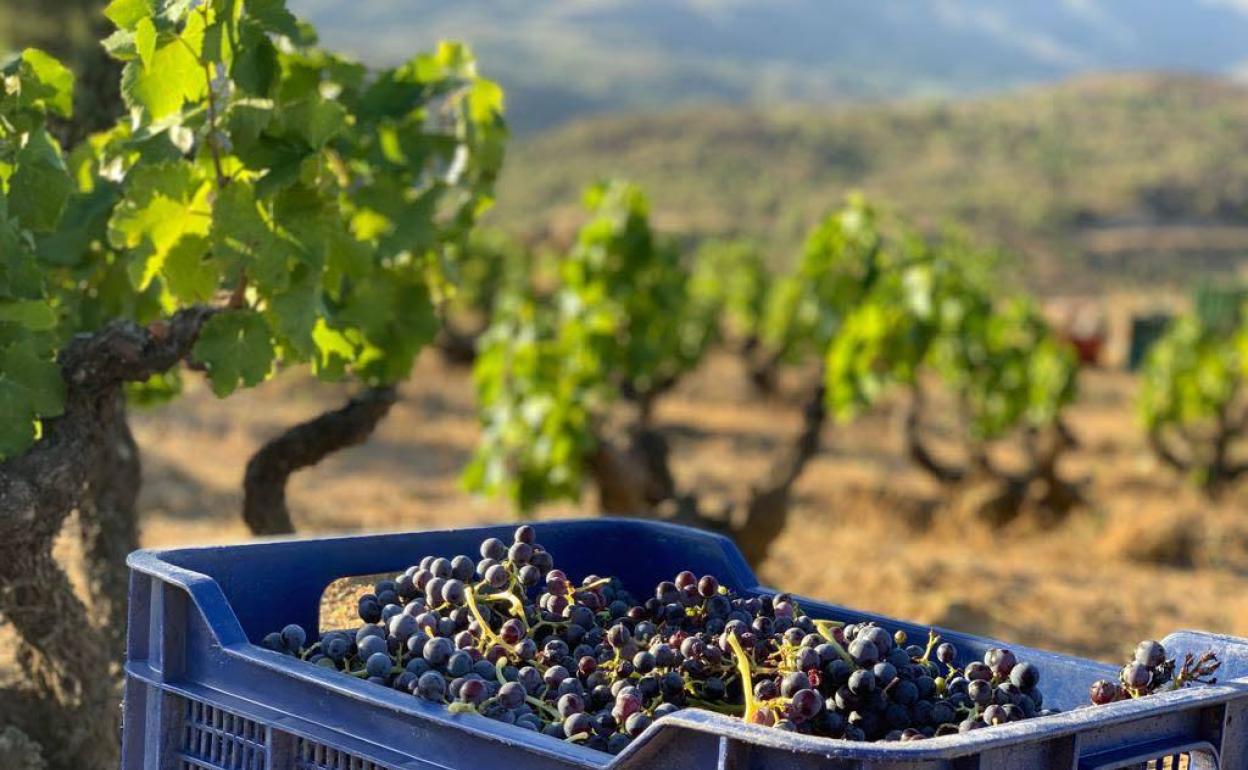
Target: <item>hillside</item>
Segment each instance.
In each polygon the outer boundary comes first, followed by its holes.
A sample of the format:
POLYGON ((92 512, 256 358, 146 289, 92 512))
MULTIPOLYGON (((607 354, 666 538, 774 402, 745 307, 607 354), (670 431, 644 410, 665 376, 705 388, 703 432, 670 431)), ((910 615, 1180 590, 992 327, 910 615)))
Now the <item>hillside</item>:
POLYGON ((662 227, 697 234, 745 234, 762 239, 783 261, 811 223, 852 189, 862 189, 928 228, 955 222, 1026 256, 1026 275, 1037 288, 1084 289, 1098 276, 1147 282, 1170 278, 1190 279, 1193 270, 1230 271, 1248 251, 1248 90, 1223 81, 1195 77, 1125 75, 1091 77, 991 98, 958 102, 845 107, 693 108, 663 113, 587 120, 519 143, 511 150, 494 222, 528 233, 541 226, 565 234, 576 220, 582 186, 605 175, 625 175, 649 189, 662 227))
POLYGON ((326 42, 375 63, 396 61, 446 36, 465 39, 479 51, 484 70, 508 89, 513 125, 524 133, 590 114, 706 102, 767 104, 835 102, 978 93, 1100 70, 1170 70, 1228 73, 1248 58, 1242 41, 1248 38, 1248 12, 1243 4, 1221 0, 1176 0, 1164 3, 1140 3, 1135 0, 880 0, 870 3, 841 0, 593 0, 356 0, 292 0, 291 7, 321 28, 326 42))

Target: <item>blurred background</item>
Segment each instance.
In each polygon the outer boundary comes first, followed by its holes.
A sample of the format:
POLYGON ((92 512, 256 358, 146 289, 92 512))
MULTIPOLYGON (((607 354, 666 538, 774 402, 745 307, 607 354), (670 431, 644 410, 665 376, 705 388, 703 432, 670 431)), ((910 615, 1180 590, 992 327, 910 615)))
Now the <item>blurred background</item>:
MULTIPOLYGON (((1239 0, 1186 0, 1147 4, 1118 0, 884 0, 869 3, 826 0, 602 0, 598 2, 356 0, 292 0, 291 9, 317 26, 326 45, 375 64, 393 64, 450 37, 474 47, 483 74, 504 86, 512 137, 496 207, 485 220, 490 237, 536 254, 566 252, 586 218, 580 191, 603 177, 627 178, 647 191, 653 226, 691 254, 712 238, 748 241, 770 275, 794 268, 806 234, 853 189, 925 233, 951 228, 1007 254, 1000 280, 1032 295, 1057 334, 1077 349, 1079 389, 1062 420, 1073 441, 1059 462, 1078 499, 1069 512, 985 518, 982 487, 942 483, 914 463, 902 429, 907 401, 901 394, 882 398, 851 421, 827 421, 821 449, 794 487, 793 512, 758 567, 764 582, 845 605, 1114 661, 1136 640, 1188 626, 1248 635, 1248 479, 1237 485, 1240 373, 1228 363, 1242 347, 1241 282, 1248 255, 1248 91, 1248 4, 1239 0), (1194 462, 1169 462, 1149 434, 1139 391, 1150 348, 1179 318, 1194 319, 1196 346, 1209 357, 1185 364, 1174 413, 1191 459, 1212 441, 1228 474, 1214 483, 1194 462)), ((288 500, 296 526, 304 534, 457 526, 511 519, 511 507, 467 493, 460 479, 479 442, 470 335, 425 351, 391 415, 368 442, 293 478, 288 500)), ((251 536, 239 516, 244 465, 256 449, 290 425, 342 403, 347 386, 310 386, 294 371, 223 402, 195 379, 181 400, 132 415, 143 454, 142 537, 146 546, 238 541, 251 536)), ((679 484, 711 502, 735 500, 801 427, 801 388, 810 366, 778 367, 761 388, 736 346, 722 343, 653 407, 679 484)), ((0 0, 0 51, 39 45, 66 59, 95 87, 79 87, 79 136, 117 109, 108 82, 117 75, 93 42, 108 31, 92 0, 0 0)), ((596 498, 588 489, 580 502, 541 505, 540 518, 594 513, 596 498)), ((927 416, 945 438, 955 433, 953 411, 934 407, 927 416)))

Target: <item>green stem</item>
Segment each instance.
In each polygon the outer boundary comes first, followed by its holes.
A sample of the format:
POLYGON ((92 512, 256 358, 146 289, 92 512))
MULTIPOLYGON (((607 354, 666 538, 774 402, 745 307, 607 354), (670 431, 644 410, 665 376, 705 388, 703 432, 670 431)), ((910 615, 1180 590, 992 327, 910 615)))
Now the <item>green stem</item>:
POLYGON ((745 710, 743 717, 747 722, 752 722, 757 710, 757 704, 754 698, 750 662, 735 634, 727 634, 728 640, 733 650, 741 679, 745 710))
POLYGON ((542 711, 554 719, 561 719, 560 714, 556 709, 545 702, 532 696, 526 696, 526 702, 542 711))
POLYGON ((940 641, 941 637, 932 630, 929 629, 929 638, 923 657, 920 659, 925 663, 929 662, 931 653, 940 641))
POLYGON ((465 592, 465 596, 470 610, 482 629, 483 635, 492 642, 500 645, 509 651, 514 652, 510 646, 504 643, 502 639, 496 635, 480 613, 475 600, 475 591, 468 587, 465 592))
POLYGON ((513 615, 523 620, 525 618, 523 603, 514 594, 505 591, 497 594, 485 594, 481 598, 486 601, 506 601, 510 603, 513 615))
POLYGON ((843 661, 852 666, 857 666, 855 661, 828 630, 829 627, 836 626, 844 626, 833 621, 815 621, 815 625, 818 632, 833 649, 843 661))

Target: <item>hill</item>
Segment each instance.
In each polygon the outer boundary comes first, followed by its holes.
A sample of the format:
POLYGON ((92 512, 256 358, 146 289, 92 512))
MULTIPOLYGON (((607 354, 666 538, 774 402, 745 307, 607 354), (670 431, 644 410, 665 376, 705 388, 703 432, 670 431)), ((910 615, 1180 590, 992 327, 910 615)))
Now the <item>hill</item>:
POLYGON ((1231 271, 1248 250, 1248 90, 1223 81, 1198 77, 1123 75, 1091 77, 979 100, 844 107, 690 108, 665 113, 590 119, 517 143, 508 160, 494 222, 528 233, 541 226, 565 234, 577 217, 580 188, 603 175, 625 175, 650 190, 661 226, 698 235, 745 235, 760 238, 783 262, 811 223, 853 189, 862 189, 928 228, 955 222, 1026 256, 1026 276, 1042 290, 1061 280, 1067 290, 1084 287, 1099 276, 1142 281, 1190 277, 1193 270, 1231 271))
POLYGON ((1234 0, 1179 0, 1146 4, 1133 0, 884 0, 868 3, 841 0, 595 0, 355 0, 292 0, 291 7, 317 24, 329 44, 352 51, 370 62, 392 62, 447 36, 465 39, 478 49, 485 70, 508 88, 513 124, 524 133, 588 114, 706 102, 733 103, 832 102, 978 93, 1100 70, 1176 70, 1219 73, 1234 71, 1247 58, 1248 6, 1234 0))

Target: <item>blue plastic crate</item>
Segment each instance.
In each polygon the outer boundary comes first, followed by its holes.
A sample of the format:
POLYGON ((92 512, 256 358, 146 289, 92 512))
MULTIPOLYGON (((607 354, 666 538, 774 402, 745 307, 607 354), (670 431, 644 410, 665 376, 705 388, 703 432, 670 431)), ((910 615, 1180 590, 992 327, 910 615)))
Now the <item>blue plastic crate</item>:
MULTIPOLYGON (((132 570, 123 749, 124 770, 350 770, 610 768, 898 770, 986 770, 990 768, 1076 770, 1248 769, 1248 678, 1248 640, 1191 632, 1174 634, 1163 641, 1170 652, 1216 650, 1224 661, 1220 684, 911 743, 855 743, 787 733, 704 711, 686 710, 659 720, 616 757, 473 715, 457 715, 404 694, 268 651, 257 644, 264 634, 289 621, 316 630, 322 591, 340 577, 401 571, 422 556, 474 553, 483 537, 509 537, 510 526, 402 534, 336 538, 134 553, 129 561, 132 570)), ((647 588, 683 569, 716 575, 724 585, 746 594, 766 592, 730 541, 704 532, 652 522, 602 519, 537 523, 538 537, 570 575, 617 575, 628 587, 647 588)), ((1041 666, 1046 704, 1065 710, 1083 705, 1090 682, 1117 672, 1101 663, 1010 645, 1020 656, 1041 666)), ((923 638, 926 627, 803 599, 802 607, 815 616, 852 622, 871 619, 923 638)), ((942 630, 964 655, 977 657, 1001 642, 942 630)))

